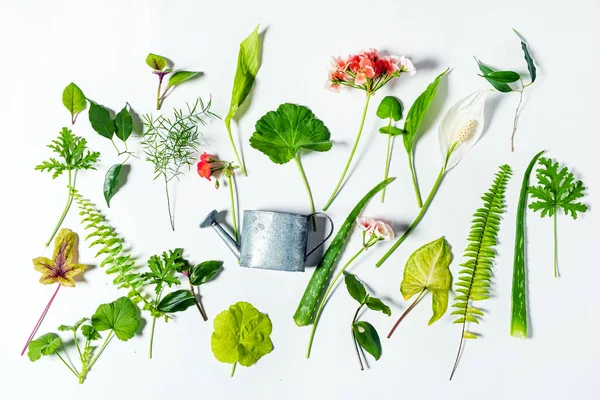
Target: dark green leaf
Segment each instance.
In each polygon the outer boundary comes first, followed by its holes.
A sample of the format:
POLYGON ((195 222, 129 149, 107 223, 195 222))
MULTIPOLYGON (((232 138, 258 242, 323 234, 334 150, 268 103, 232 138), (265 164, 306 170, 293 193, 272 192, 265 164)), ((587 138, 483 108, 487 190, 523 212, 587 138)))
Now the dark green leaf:
POLYGON ((97 340, 101 337, 100 336, 98 332, 93 326, 89 325, 83 325, 81 329, 83 336, 90 341, 97 340))
POLYGON ((357 301, 362 304, 365 302, 367 295, 366 290, 363 284, 352 274, 344 271, 344 280, 348 291, 351 296, 357 301))
POLYGON ((356 340, 361 347, 370 354, 378 361, 381 356, 382 352, 382 348, 380 340, 377 332, 373 326, 367 322, 363 321, 358 321, 353 324, 352 328, 356 340))
POLYGON ((520 79, 520 75, 518 73, 511 71, 496 71, 483 75, 484 78, 500 83, 510 83, 518 81, 520 79))
POLYGON ((98 331, 113 330, 118 339, 126 342, 134 336, 140 325, 140 320, 138 315, 138 311, 132 301, 126 297, 121 297, 115 301, 107 304, 100 305, 92 317, 92 326, 98 331))
POLYGON ((146 59, 146 64, 155 70, 160 71, 162 71, 167 65, 167 60, 163 57, 162 56, 151 53, 149 53, 146 59))
POLYGON ((61 345, 62 343, 60 337, 54 333, 47 333, 34 340, 29 343, 28 352, 28 356, 31 361, 36 361, 40 359, 42 355, 44 356, 54 354, 61 345))
POLYGON ((115 116, 115 120, 114 122, 116 130, 115 135, 120 139, 125 142, 131 134, 133 130, 133 126, 132 117, 126 106, 115 116))
POLYGON ((89 120, 94 130, 100 135, 106 138, 111 139, 115 131, 115 124, 113 120, 110 115, 110 112, 104 107, 100 105, 90 101, 89 120))
POLYGON ((220 269, 223 263, 220 261, 216 261, 212 260, 210 261, 206 261, 195 266, 192 269, 189 279, 193 286, 197 286, 201 285, 205 283, 211 279, 220 269))
POLYGON ((103 187, 103 191, 106 202, 108 207, 110 207, 110 201, 115 194, 118 190, 118 178, 120 173, 122 169, 122 164, 115 164, 109 168, 106 174, 103 187))
POLYGON ((69 111, 72 117, 72 122, 74 125, 77 114, 84 110, 85 110, 87 102, 85 96, 82 91, 75 83, 71 82, 70 84, 66 86, 63 92, 62 97, 62 101, 64 105, 69 111))
POLYGON ((535 63, 534 59, 531 56, 530 52, 529 52, 527 44, 520 34, 515 30, 513 29, 515 33, 519 38, 521 40, 521 44, 524 55, 530 75, 532 84, 535 81, 537 74, 535 63))
POLYGON ((157 307, 160 312, 167 313, 172 313, 184 311, 191 306, 195 305, 195 299, 193 294, 188 290, 178 290, 173 292, 166 295, 159 303, 157 307))
MULTIPOLYGON (((497 90, 501 92, 511 92, 512 90, 510 86, 505 83, 502 83, 491 80, 487 78, 485 79, 497 90)), ((480 70, 484 75, 484 76, 493 72, 494 72, 494 70, 488 67, 483 64, 476 58, 475 59, 476 61, 480 70)))
POLYGON ((387 119, 391 118, 395 121, 399 121, 402 116, 402 106, 398 99, 392 96, 385 96, 382 100, 377 109, 376 114, 379 118, 383 119, 387 119))
POLYGON ((392 126, 387 126, 379 128, 379 132, 383 134, 394 136, 398 136, 406 133, 406 132, 399 128, 392 126))
POLYGON ((199 72, 185 71, 179 71, 175 73, 170 77, 169 82, 167 88, 174 87, 186 81, 194 78, 200 74, 199 72))
POLYGON ((366 303, 365 303, 368 308, 375 311, 380 311, 389 316, 391 316, 391 309, 384 303, 378 298, 373 297, 369 296, 367 299, 366 303))

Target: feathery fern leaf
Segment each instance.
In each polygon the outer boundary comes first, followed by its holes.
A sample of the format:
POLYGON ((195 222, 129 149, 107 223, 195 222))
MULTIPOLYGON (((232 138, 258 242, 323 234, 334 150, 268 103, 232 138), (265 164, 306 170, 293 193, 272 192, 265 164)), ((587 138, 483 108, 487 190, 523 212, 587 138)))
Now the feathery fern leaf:
POLYGON ((464 253, 466 260, 461 266, 455 290, 458 294, 452 307, 457 309, 450 314, 461 316, 453 322, 462 325, 462 332, 457 357, 450 378, 452 378, 456 370, 463 346, 464 339, 476 339, 478 335, 467 330, 467 322, 479 323, 479 318, 484 315, 483 311, 473 306, 472 301, 488 299, 495 254, 494 248, 497 244, 497 237, 501 219, 500 215, 504 213, 505 203, 505 194, 506 186, 512 173, 510 166, 504 164, 495 175, 495 179, 491 187, 482 197, 483 207, 476 210, 468 238, 468 244, 464 253))

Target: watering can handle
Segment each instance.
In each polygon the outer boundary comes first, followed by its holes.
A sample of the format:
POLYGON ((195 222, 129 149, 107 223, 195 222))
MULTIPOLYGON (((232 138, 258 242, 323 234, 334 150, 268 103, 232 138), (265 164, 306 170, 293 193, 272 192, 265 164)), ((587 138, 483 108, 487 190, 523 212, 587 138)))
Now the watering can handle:
POLYGON ((332 220, 327 214, 320 212, 314 212, 306 217, 310 219, 313 216, 318 215, 322 215, 327 218, 330 223, 331 227, 331 229, 328 235, 319 243, 305 255, 305 260, 315 251, 321 246, 332 236, 334 229, 334 224, 332 220))

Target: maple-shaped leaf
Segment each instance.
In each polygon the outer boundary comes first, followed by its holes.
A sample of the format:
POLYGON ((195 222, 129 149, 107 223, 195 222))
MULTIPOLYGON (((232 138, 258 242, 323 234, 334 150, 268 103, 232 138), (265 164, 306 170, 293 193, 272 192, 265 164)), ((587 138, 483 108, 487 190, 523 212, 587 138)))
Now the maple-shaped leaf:
POLYGON ((81 273, 86 269, 85 265, 77 263, 78 259, 78 238, 77 234, 69 229, 62 228, 56 238, 52 260, 45 257, 38 257, 33 260, 35 270, 43 274, 39 281, 43 284, 51 284, 57 282, 63 286, 75 287, 75 283, 73 277, 81 273))

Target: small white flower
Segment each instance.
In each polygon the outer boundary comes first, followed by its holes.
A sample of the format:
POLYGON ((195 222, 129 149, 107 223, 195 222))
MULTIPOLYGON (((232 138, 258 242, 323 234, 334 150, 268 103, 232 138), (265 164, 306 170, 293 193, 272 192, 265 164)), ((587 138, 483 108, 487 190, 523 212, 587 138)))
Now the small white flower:
POLYGON ((369 234, 371 234, 373 231, 377 223, 378 222, 374 220, 369 218, 359 217, 356 220, 357 225, 359 226, 361 230, 369 234))
POLYGON ((408 73, 409 76, 413 76, 416 72, 416 69, 413 64, 412 61, 404 56, 400 56, 399 61, 400 74, 401 73, 408 73))
POLYGON ((390 225, 387 224, 381 221, 377 221, 373 231, 374 235, 378 238, 382 240, 388 241, 393 239, 395 235, 393 230, 390 225))

